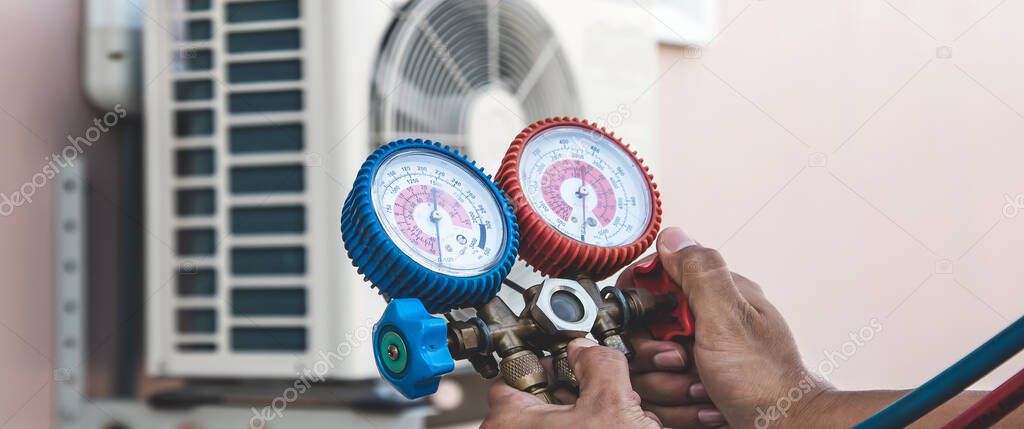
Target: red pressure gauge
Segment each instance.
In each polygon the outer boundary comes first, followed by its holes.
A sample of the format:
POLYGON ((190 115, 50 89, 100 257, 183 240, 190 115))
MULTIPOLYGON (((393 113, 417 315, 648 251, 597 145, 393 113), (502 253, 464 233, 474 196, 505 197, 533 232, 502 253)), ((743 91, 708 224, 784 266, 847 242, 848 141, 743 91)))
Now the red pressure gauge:
POLYGON ((507 151, 496 179, 513 205, 521 233, 520 257, 543 274, 554 277, 585 275, 595 281, 607 278, 634 260, 652 244, 659 230, 661 219, 661 205, 657 189, 649 170, 629 147, 612 133, 588 121, 575 118, 557 117, 538 121, 520 132, 507 151))

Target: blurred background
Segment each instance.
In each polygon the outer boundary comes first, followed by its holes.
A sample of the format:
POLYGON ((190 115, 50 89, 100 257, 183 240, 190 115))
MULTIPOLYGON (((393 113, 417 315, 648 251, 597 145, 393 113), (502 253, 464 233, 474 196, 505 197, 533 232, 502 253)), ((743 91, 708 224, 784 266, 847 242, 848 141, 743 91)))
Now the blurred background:
MULTIPOLYGON (((807 363, 843 389, 916 387, 1024 313, 1022 248, 1024 197, 1024 83, 1024 53, 1014 43, 1024 37, 1024 3, 1004 1, 624 0, 94 0, 49 0, 0 4, 0 130, 6 151, 0 161, 0 269, 5 275, 0 311, 0 427, 82 428, 359 427, 474 427, 486 412, 483 381, 468 369, 457 370, 430 401, 405 402, 378 378, 367 339, 384 303, 354 272, 341 246, 337 217, 356 170, 371 149, 396 138, 418 136, 461 146, 493 172, 510 139, 527 123, 551 115, 581 115, 612 129, 645 156, 661 189, 667 225, 680 225, 705 246, 720 248, 733 269, 759 282, 787 318, 807 363)), ((1019 355, 975 386, 991 389, 1024 365, 1019 355)), ((511 277, 527 283, 537 276, 518 266, 511 277)))

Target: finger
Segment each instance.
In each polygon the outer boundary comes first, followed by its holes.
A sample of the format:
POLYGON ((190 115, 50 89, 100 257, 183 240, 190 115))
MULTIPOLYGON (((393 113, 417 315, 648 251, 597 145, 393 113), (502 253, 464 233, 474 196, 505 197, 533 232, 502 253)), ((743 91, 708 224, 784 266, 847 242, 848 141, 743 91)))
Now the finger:
POLYGON ((504 381, 499 379, 492 384, 488 392, 488 404, 492 412, 504 408, 519 409, 527 407, 540 406, 548 405, 541 399, 529 393, 518 390, 506 384, 504 381))
POLYGON ((555 386, 557 382, 556 374, 555 373, 551 356, 546 356, 539 359, 540 363, 544 370, 549 386, 555 386))
POLYGON ((700 320, 702 314, 714 317, 722 317, 737 314, 737 309, 749 305, 740 293, 733 281, 731 273, 721 255, 713 249, 705 248, 697 244, 680 229, 675 227, 664 229, 658 239, 658 253, 667 272, 682 287, 690 302, 696 319, 700 320))
POLYGON ((669 406, 689 405, 709 402, 706 391, 695 375, 689 374, 658 372, 635 374, 631 377, 633 389, 640 395, 644 402, 649 402, 656 405, 669 406))
POLYGON ((552 392, 552 394, 558 402, 560 404, 567 405, 571 405, 575 404, 578 399, 577 395, 571 391, 565 388, 558 388, 552 392))
POLYGON ((644 414, 650 419, 656 422, 657 423, 657 427, 665 427, 665 426, 660 419, 656 414, 652 412, 647 410, 643 410, 644 414))
POLYGON ((551 391, 552 396, 558 401, 558 404, 570 405, 575 403, 578 397, 571 391, 559 385, 554 369, 551 356, 546 356, 541 358, 540 357, 540 362, 545 371, 548 382, 548 386, 551 391))
POLYGON ((651 335, 649 330, 644 327, 639 327, 636 325, 632 325, 633 327, 629 330, 628 334, 630 339, 652 339, 652 335, 651 335))
POLYGON ((636 265, 644 263, 657 256, 656 254, 651 254, 644 257, 635 262, 622 271, 616 281, 616 288, 622 289, 634 287, 634 269, 636 265))
POLYGON ((622 353, 607 347, 603 347, 586 338, 578 338, 569 343, 568 350, 568 357, 577 377, 580 390, 580 400, 587 400, 603 406, 630 404, 638 400, 636 393, 632 390, 629 378, 628 365, 625 357, 622 353))
POLYGON ((752 304, 754 304, 753 300, 761 300, 768 301, 761 287, 746 277, 733 271, 731 274, 734 284, 746 300, 752 304))
POLYGON ((716 408, 705 405, 677 406, 668 407, 645 403, 641 406, 646 410, 652 412, 658 417, 665 427, 681 428, 684 427, 696 427, 715 428, 724 426, 726 422, 723 415, 716 408))
POLYGON ((738 273, 733 272, 732 275, 734 282, 741 294, 752 307, 762 314, 769 313, 777 313, 778 311, 774 305, 769 301, 762 288, 756 283, 738 273))
POLYGON ((687 361, 687 352, 681 344, 673 341, 663 341, 655 340, 641 334, 631 334, 630 339, 636 355, 629 363, 631 370, 635 372, 658 371, 681 371, 685 369, 687 361))
POLYGON ((493 383, 488 392, 488 416, 480 427, 495 428, 520 427, 542 427, 551 425, 551 416, 563 415, 565 411, 570 410, 572 406, 548 404, 534 395, 520 391, 507 385, 504 381, 500 379, 493 383))

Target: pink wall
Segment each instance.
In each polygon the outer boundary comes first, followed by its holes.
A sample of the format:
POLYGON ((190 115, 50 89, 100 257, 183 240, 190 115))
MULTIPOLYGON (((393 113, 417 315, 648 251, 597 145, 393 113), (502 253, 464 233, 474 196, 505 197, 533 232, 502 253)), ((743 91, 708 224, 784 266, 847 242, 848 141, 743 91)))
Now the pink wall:
MULTIPOLYGON (((1024 194, 1024 116, 1024 52, 1014 44, 1024 38, 1024 4, 1019 2, 843 1, 800 0, 755 2, 722 0, 722 33, 701 53, 664 46, 658 87, 662 144, 656 178, 664 195, 667 224, 681 225, 704 244, 721 248, 732 268, 759 282, 789 321, 808 364, 817 368, 830 352, 841 351, 851 334, 878 321, 883 328, 862 346, 845 346, 850 355, 832 373, 833 382, 851 388, 915 386, 945 367, 1024 313, 1024 264, 1024 216, 1004 217, 1005 197, 1024 194)), ((980 384, 993 387, 1024 365, 1024 356, 1019 356, 980 384)))
MULTIPOLYGON (((0 193, 9 195, 42 170, 46 162, 44 158, 64 145, 67 134, 77 135, 90 125, 92 115, 84 101, 80 87, 79 1, 51 0, 47 1, 0 1, 0 108, 0 134, 4 150, 0 158, 0 193)), ((51 182, 42 187, 32 196, 33 202, 16 208, 9 216, 0 217, 0 271, 3 275, 3 297, 0 301, 0 424, 9 427, 49 427, 52 423, 53 368, 51 361, 53 354, 52 292, 54 247, 51 226, 53 215, 53 195, 56 185, 51 182)))

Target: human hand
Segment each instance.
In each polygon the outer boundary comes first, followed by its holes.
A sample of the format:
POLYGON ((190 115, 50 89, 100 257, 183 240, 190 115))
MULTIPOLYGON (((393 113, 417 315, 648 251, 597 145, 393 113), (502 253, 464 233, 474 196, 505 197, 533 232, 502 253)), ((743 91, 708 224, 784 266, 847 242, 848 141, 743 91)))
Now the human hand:
POLYGON ((574 370, 579 384, 579 396, 573 404, 565 405, 548 404, 531 394, 519 391, 500 381, 495 382, 489 392, 489 403, 490 413, 481 426, 486 429, 600 427, 632 429, 653 429, 662 427, 661 423, 654 414, 641 408, 640 397, 631 387, 627 362, 624 355, 615 350, 601 346, 588 339, 581 338, 570 342, 568 348, 568 359, 574 370))
MULTIPOLYGON (((638 351, 633 376, 634 383, 644 402, 644 408, 653 412, 668 426, 694 425, 694 420, 707 426, 708 417, 723 417, 733 428, 764 427, 757 421, 769 418, 776 422, 776 417, 765 417, 780 398, 789 397, 791 389, 799 389, 801 399, 787 410, 788 418, 778 422, 783 426, 805 426, 817 397, 833 388, 828 383, 810 376, 804 367, 791 333, 780 313, 767 299, 758 285, 742 276, 731 272, 719 252, 699 245, 678 228, 666 228, 658 238, 657 254, 670 277, 681 286, 688 297, 696 321, 692 356, 695 373, 665 372, 666 357, 660 353, 682 350, 677 343, 638 338, 633 342, 638 351), (700 404, 703 394, 710 398, 722 415, 715 415, 713 410, 700 404), (660 366, 654 356, 663 356, 660 366), (699 419, 703 408, 706 419, 699 419)), ((630 267, 620 279, 620 285, 629 286, 632 280, 630 267)))
POLYGON ((667 428, 716 428, 725 425, 725 417, 711 402, 706 390, 693 366, 687 365, 688 355, 682 344, 672 341, 661 341, 652 339, 650 333, 643 328, 635 328, 630 332, 629 337, 635 352, 635 357, 630 361, 631 379, 634 390, 641 396, 643 409, 653 412, 667 428))

